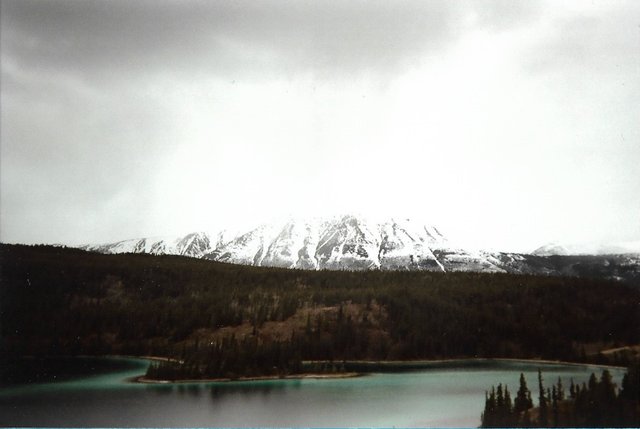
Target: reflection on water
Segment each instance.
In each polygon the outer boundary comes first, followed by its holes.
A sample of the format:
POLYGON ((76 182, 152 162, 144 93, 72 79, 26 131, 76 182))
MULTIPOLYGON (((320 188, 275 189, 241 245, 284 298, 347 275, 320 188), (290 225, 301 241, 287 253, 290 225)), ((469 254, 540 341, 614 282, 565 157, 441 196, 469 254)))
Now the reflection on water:
POLYGON ((136 359, 110 359, 90 357, 66 358, 55 358, 31 357, 33 358, 3 359, 0 363, 0 385, 4 386, 13 385, 67 381, 85 377, 128 371, 133 369, 137 374, 141 367, 141 361, 136 359))
MULTIPOLYGON (((484 391, 495 383, 509 384, 511 391, 516 391, 520 372, 524 372, 535 398, 537 368, 542 368, 546 384, 551 385, 560 376, 568 386, 570 378, 579 383, 587 380, 593 370, 599 375, 600 370, 596 367, 556 365, 542 365, 523 362, 460 362, 413 372, 378 374, 356 378, 319 380, 309 379, 283 379, 220 383, 143 384, 126 382, 126 378, 145 373, 147 361, 130 360, 118 362, 114 371, 88 376, 84 374, 53 383, 3 385, 0 389, 0 426, 154 426, 158 427, 211 426, 330 426, 477 426, 484 403, 484 391)), ((614 380, 619 383, 623 371, 613 370, 614 380)))
POLYGON ((159 385, 147 385, 146 387, 149 392, 157 394, 166 396, 167 395, 171 395, 176 388, 176 385, 170 384, 161 384, 159 385))
POLYGON ((210 384, 208 388, 211 396, 214 400, 222 397, 235 394, 252 395, 266 395, 273 394, 274 392, 300 388, 300 380, 294 379, 289 379, 285 380, 270 380, 258 382, 245 382, 223 383, 210 384))
POLYGON ((278 391, 301 389, 301 380, 297 379, 288 379, 284 380, 267 380, 259 382, 222 382, 212 383, 200 382, 180 383, 158 384, 146 384, 147 391, 160 396, 164 396, 173 394, 199 396, 207 392, 212 399, 215 400, 232 395, 261 395, 266 396, 278 391))

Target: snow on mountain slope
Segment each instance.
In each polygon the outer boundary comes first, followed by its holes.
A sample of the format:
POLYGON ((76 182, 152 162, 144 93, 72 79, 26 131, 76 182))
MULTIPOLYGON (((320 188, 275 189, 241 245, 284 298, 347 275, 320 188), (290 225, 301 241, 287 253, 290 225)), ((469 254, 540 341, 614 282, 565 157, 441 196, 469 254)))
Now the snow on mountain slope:
POLYGON ((532 254, 540 256, 561 255, 567 255, 571 252, 565 247, 558 243, 554 242, 542 246, 533 251, 532 254))
POLYGON ((400 269, 405 268, 438 270, 445 271, 444 266, 438 261, 431 248, 442 248, 447 242, 436 228, 415 224, 408 219, 397 221, 393 219, 391 221, 380 225, 382 240, 379 255, 381 269, 400 269))
POLYGON ((84 249, 106 253, 128 253, 172 254, 206 258, 217 261, 249 265, 307 269, 365 270, 370 269, 418 269, 445 271, 445 265, 439 262, 433 250, 447 248, 447 241, 435 227, 403 219, 370 220, 360 216, 346 215, 326 218, 291 219, 286 222, 267 224, 236 234, 221 234, 193 233, 180 237, 146 238, 127 240, 109 244, 83 246, 84 249))
POLYGON ((433 251, 435 256, 443 267, 445 271, 483 272, 507 272, 501 265, 498 260, 496 254, 479 251, 469 251, 462 249, 454 249, 440 248, 433 251))
POLYGON ((277 235, 269 244, 264 257, 260 265, 289 268, 317 269, 317 263, 310 252, 309 247, 314 247, 314 236, 313 225, 302 222, 289 221, 279 231, 277 235))
POLYGON ((364 269, 379 268, 378 252, 380 243, 380 237, 376 225, 354 216, 344 216, 344 217, 331 219, 320 224, 318 229, 320 234, 315 252, 315 258, 318 262, 318 269, 364 269))
POLYGON ((168 254, 171 255, 181 255, 200 258, 205 254, 212 251, 212 245, 216 245, 216 241, 212 242, 212 235, 202 232, 195 232, 184 236, 172 237, 163 237, 130 239, 108 244, 86 245, 79 247, 85 250, 114 254, 117 253, 146 253, 160 255, 168 254))
POLYGON ((269 247, 281 231, 277 225, 262 225, 258 227, 234 238, 230 242, 222 243, 214 250, 205 256, 209 259, 246 265, 253 265, 260 266, 267 253, 269 247))
POLYGON ((181 255, 237 264, 305 269, 358 270, 378 269, 397 270, 459 271, 548 275, 596 276, 602 278, 640 282, 640 253, 624 252, 609 252, 613 249, 633 250, 640 247, 634 245, 600 248, 611 253, 601 256, 578 254, 574 248, 553 243, 538 249, 532 254, 521 254, 473 250, 452 244, 435 227, 403 218, 371 219, 360 216, 347 215, 338 217, 295 219, 262 225, 247 231, 225 231, 215 234, 200 232, 177 237, 132 239, 109 244, 81 246, 82 249, 106 253, 141 253, 181 255))

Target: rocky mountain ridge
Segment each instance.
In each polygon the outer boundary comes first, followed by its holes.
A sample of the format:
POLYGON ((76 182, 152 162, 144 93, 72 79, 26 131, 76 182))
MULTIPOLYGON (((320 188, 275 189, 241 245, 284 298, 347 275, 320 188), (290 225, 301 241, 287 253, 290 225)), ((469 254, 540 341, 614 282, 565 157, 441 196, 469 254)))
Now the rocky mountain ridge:
POLYGON ((339 217, 293 220, 280 223, 266 224, 238 234, 225 231, 214 233, 196 232, 176 237, 134 239, 106 244, 81 246, 82 249, 104 253, 140 253, 181 255, 237 264, 301 269, 362 270, 374 269, 391 270, 406 270, 496 272, 526 274, 587 276, 640 282, 640 255, 553 255, 553 247, 544 247, 531 254, 469 250, 453 245, 436 227, 415 222, 408 219, 389 219, 373 221, 356 216, 347 215, 339 217))

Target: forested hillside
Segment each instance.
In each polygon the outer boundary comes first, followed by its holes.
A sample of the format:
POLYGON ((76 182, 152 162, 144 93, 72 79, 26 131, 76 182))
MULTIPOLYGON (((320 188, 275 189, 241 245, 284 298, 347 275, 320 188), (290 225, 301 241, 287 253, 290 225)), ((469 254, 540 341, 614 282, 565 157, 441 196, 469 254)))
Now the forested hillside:
MULTIPOLYGON (((355 359, 386 360, 461 357, 536 357, 576 360, 584 360, 593 348, 640 344, 640 291, 616 282, 501 274, 370 271, 363 272, 309 271, 239 266, 177 256, 155 256, 140 254, 103 255, 74 249, 44 246, 1 245, 0 294, 2 356, 89 354, 128 354, 169 356, 188 363, 193 376, 214 376, 298 371, 301 360, 332 360, 355 359)), ((608 360, 625 360, 622 355, 608 360)))

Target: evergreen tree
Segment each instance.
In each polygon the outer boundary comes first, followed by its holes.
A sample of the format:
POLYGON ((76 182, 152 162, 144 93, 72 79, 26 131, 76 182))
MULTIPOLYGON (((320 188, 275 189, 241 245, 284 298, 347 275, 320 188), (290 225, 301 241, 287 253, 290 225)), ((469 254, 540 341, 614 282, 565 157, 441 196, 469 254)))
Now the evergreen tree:
POLYGON ((489 406, 489 400, 488 393, 489 392, 485 391, 485 404, 483 412, 481 414, 481 426, 479 427, 485 428, 483 427, 488 427, 488 413, 487 413, 489 406))
POLYGON ((482 421, 482 427, 507 427, 516 425, 518 421, 518 415, 513 413, 513 405, 510 393, 507 386, 503 387, 500 383, 496 389, 493 385, 490 393, 485 392, 485 407, 481 417, 482 421))
POLYGON ((520 383, 517 395, 514 401, 514 411, 518 414, 532 407, 532 404, 530 404, 530 392, 527 386, 525 378, 523 373, 521 373, 519 383, 520 383))
POLYGON ((514 420, 513 413, 513 405, 509 390, 505 384, 504 397, 503 419, 502 424, 505 426, 510 426, 517 423, 517 415, 514 420))
POLYGON ((559 426, 559 422, 558 403, 558 395, 557 390, 555 384, 552 388, 551 399, 552 397, 553 426, 557 427, 559 426))
POLYGON ((482 427, 494 427, 497 425, 496 418, 496 407, 497 409, 496 394, 495 387, 492 386, 490 394, 485 393, 485 409, 482 415, 482 427))
POLYGON ((640 427, 640 402, 637 397, 630 400, 630 396, 640 388, 640 379, 636 369, 630 368, 623 381, 623 388, 617 394, 610 372, 604 369, 599 380, 592 374, 588 383, 583 383, 581 387, 571 381, 573 398, 565 401, 561 379, 549 389, 543 387, 541 372, 539 372, 540 404, 538 411, 539 418, 537 422, 532 422, 529 408, 523 410, 521 414, 512 407, 510 394, 507 386, 498 385, 497 389, 492 387, 491 395, 485 393, 485 411, 482 417, 483 427, 527 427, 533 425, 537 426, 576 427, 640 427))
POLYGON ((616 395, 615 391, 615 387, 613 383, 611 374, 606 368, 601 375, 601 379, 599 385, 599 400, 607 404, 611 404, 615 401, 616 395))
POLYGON ((625 400, 632 401, 640 401, 640 365, 638 364, 630 366, 622 381, 622 389, 619 396, 625 400))
POLYGON ((595 392, 597 385, 597 379, 595 375, 595 373, 591 373, 590 377, 588 381, 588 387, 589 391, 594 392, 595 392))
POLYGON ((538 371, 539 399, 539 419, 538 424, 541 426, 548 426, 548 406, 547 399, 545 396, 545 390, 543 384, 543 380, 540 368, 538 371))
POLYGON ((571 399, 575 399, 576 397, 576 387, 574 383, 573 378, 571 378, 570 383, 570 388, 569 390, 571 399))
POLYGON ((563 401, 565 398, 565 393, 561 378, 559 376, 557 386, 556 392, 557 390, 557 400, 559 401, 563 401))

